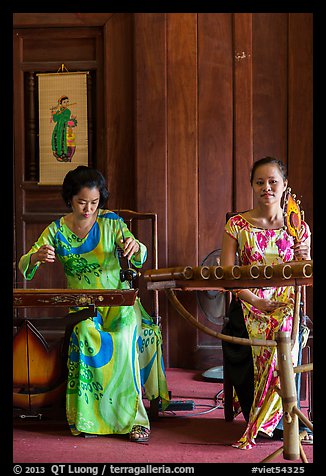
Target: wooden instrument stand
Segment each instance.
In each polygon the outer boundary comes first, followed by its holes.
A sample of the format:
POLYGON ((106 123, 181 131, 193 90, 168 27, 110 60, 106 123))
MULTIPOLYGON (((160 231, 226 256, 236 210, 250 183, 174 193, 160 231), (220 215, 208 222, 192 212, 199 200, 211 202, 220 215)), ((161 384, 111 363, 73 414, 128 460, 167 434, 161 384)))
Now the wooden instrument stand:
POLYGON ((268 462, 283 452, 284 460, 296 460, 300 458, 304 463, 308 462, 300 440, 306 435, 306 430, 299 435, 298 418, 312 431, 314 426, 297 407, 297 396, 294 378, 296 373, 314 370, 312 363, 295 367, 292 366, 291 349, 297 337, 300 315, 299 316, 302 286, 313 286, 312 267, 312 262, 291 262, 268 268, 268 275, 265 276, 267 266, 255 266, 255 272, 251 272, 254 266, 237 266, 224 268, 220 266, 210 267, 215 269, 208 270, 204 267, 191 267, 191 266, 153 270, 147 270, 144 275, 148 289, 164 290, 169 300, 178 313, 194 326, 207 334, 225 341, 237 344, 253 346, 277 346, 278 368, 277 372, 280 380, 280 388, 275 389, 282 398, 284 421, 284 432, 283 445, 261 462, 268 462), (285 286, 295 286, 295 297, 292 335, 288 332, 277 332, 275 340, 249 339, 225 335, 214 331, 201 323, 190 313, 184 307, 176 296, 175 291, 192 291, 215 290, 223 292, 234 289, 245 288, 274 287, 282 287, 285 286))
POLYGON ((30 411, 29 414, 21 414, 20 417, 34 416, 35 410, 53 405, 63 396, 66 388, 66 361, 70 336, 74 326, 81 320, 94 317, 96 313, 95 308, 99 306, 133 306, 139 289, 113 290, 98 290, 82 289, 78 290, 62 289, 13 289, 13 308, 40 307, 83 307, 80 311, 58 318, 53 318, 57 321, 62 320, 65 325, 65 336, 62 342, 60 341, 50 348, 42 335, 27 318, 20 318, 22 324, 14 338, 13 347, 13 382, 14 386, 13 399, 14 407, 30 411))

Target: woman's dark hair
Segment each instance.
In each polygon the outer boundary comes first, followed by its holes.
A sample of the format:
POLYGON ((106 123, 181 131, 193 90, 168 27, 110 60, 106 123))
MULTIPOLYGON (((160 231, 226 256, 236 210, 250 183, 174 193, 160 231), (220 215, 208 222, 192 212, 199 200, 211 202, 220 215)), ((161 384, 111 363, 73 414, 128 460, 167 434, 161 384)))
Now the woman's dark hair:
POLYGON ((251 170, 250 181, 251 185, 253 184, 253 180, 256 170, 258 167, 263 165, 270 164, 278 166, 280 172, 284 180, 288 179, 287 178, 287 169, 283 162, 280 160, 273 157, 267 156, 266 156, 254 162, 253 166, 251 170))
POLYGON ((99 205, 100 209, 105 203, 109 196, 109 192, 107 188, 105 179, 101 173, 97 170, 93 168, 86 166, 81 165, 67 173, 64 179, 61 193, 64 201, 67 206, 70 207, 73 196, 77 195, 81 189, 85 187, 90 188, 97 188, 100 194, 99 205))

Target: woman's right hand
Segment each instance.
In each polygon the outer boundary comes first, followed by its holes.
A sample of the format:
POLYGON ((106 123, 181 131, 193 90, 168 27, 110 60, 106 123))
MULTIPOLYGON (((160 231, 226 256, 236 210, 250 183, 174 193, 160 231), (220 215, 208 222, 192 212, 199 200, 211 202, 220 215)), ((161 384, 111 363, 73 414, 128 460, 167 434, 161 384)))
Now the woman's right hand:
POLYGON ((31 257, 32 263, 34 266, 36 262, 47 263, 45 262, 52 263, 55 261, 55 250, 53 246, 49 245, 44 245, 42 246, 41 246, 37 252, 35 252, 31 257))
POLYGON ((253 305, 259 310, 267 313, 272 312, 276 309, 281 307, 285 307, 289 304, 285 302, 276 301, 265 298, 261 298, 257 297, 254 302, 253 305))

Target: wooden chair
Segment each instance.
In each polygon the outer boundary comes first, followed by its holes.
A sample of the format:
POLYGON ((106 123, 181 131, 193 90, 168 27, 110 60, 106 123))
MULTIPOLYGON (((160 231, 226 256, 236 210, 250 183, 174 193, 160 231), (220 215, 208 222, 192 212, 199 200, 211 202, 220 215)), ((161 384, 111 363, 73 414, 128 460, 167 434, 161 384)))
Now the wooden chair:
MULTIPOLYGON (((113 211, 122 217, 131 232, 138 238, 138 235, 140 222, 146 221, 150 224, 150 228, 148 231, 150 234, 150 243, 146 242, 146 246, 150 249, 150 267, 153 269, 158 269, 158 243, 157 220, 157 214, 150 212, 139 212, 128 209, 122 209, 113 211)), ((152 290, 152 316, 156 324, 160 325, 158 290, 152 290)))
MULTIPOLYGON (((157 214, 150 212, 139 212, 127 209, 112 210, 123 218, 129 229, 137 238, 140 238, 140 224, 145 221, 149 226, 146 230, 142 230, 148 238, 144 240, 149 251, 149 263, 147 263, 147 267, 154 269, 158 269, 158 239, 157 214)), ((152 296, 151 303, 147 304, 152 308, 149 312, 155 323, 161 327, 161 317, 159 314, 159 294, 158 290, 151 290, 152 296)), ((159 411, 160 399, 158 398, 150 401, 149 416, 151 420, 157 419, 159 411)), ((143 297, 146 297, 145 293, 143 297)))

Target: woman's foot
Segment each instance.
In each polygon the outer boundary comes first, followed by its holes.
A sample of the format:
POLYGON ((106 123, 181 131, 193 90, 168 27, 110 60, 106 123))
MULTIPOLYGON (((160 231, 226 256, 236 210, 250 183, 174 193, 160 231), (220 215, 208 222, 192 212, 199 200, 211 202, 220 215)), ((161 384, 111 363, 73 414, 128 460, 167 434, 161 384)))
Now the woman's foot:
POLYGON ((307 431, 305 435, 301 440, 301 444, 309 445, 313 445, 313 434, 311 433, 307 433, 307 431))
POLYGON ((134 425, 129 435, 129 437, 130 441, 140 443, 147 442, 149 439, 150 434, 150 430, 143 426, 139 425, 134 425))

